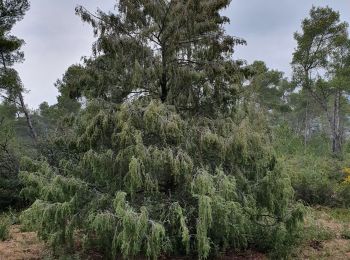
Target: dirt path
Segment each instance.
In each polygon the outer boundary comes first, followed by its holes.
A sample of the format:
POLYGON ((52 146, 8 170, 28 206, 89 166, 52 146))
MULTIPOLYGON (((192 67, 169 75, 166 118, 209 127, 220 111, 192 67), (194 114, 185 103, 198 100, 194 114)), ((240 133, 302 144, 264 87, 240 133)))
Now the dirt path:
POLYGON ((10 239, 6 241, 0 242, 0 260, 35 260, 42 259, 44 255, 45 249, 45 245, 37 239, 37 235, 33 232, 21 232, 18 225, 15 225, 10 228, 10 239))

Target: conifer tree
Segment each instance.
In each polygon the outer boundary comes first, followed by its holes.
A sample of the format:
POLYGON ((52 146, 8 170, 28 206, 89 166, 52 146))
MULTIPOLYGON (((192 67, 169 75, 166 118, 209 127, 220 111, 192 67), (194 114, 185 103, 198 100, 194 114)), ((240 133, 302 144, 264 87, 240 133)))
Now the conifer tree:
POLYGON ((340 114, 341 100, 345 93, 349 91, 344 77, 340 76, 346 67, 349 54, 348 23, 340 21, 340 14, 329 7, 313 7, 310 11, 310 16, 302 21, 302 32, 295 33, 294 37, 297 42, 297 47, 293 55, 293 60, 294 78, 299 82, 301 87, 308 92, 309 96, 319 105, 326 115, 331 130, 330 131, 332 146, 332 151, 335 155, 339 155, 341 151, 342 136, 341 132, 340 114), (328 84, 322 74, 327 76, 331 79, 333 84, 328 84))
POLYGON ((31 116, 25 103, 23 95, 24 90, 23 85, 16 70, 11 67, 18 62, 22 62, 24 58, 24 54, 19 50, 24 43, 24 41, 10 34, 11 31, 16 22, 20 21, 23 17, 25 13, 29 8, 29 2, 26 0, 1 0, 0 3, 0 67, 1 65, 0 74, 0 97, 6 101, 11 102, 18 107, 19 112, 24 114, 30 134, 35 141, 37 139, 37 135, 31 120, 31 116))
POLYGON ((231 56, 235 44, 243 41, 226 35, 222 25, 229 20, 221 15, 221 10, 231 2, 223 0, 155 1, 138 1, 120 0, 118 4, 118 13, 103 13, 91 14, 81 7, 76 9, 84 20, 92 24, 98 37, 95 54, 81 72, 84 80, 65 91, 86 98, 86 106, 75 116, 67 116, 61 124, 68 130, 54 139, 53 149, 58 151, 55 160, 44 158, 38 161, 24 159, 22 163, 22 178, 25 184, 22 194, 33 201, 33 205, 23 213, 22 220, 37 230, 40 237, 48 241, 58 250, 62 246, 73 247, 77 233, 86 248, 94 248, 104 252, 106 258, 131 258, 140 255, 155 259, 162 255, 189 255, 204 259, 229 249, 240 250, 250 247, 284 253, 292 239, 302 218, 302 208, 294 202, 290 180, 276 160, 270 144, 269 130, 262 114, 252 107, 241 107, 237 91, 246 72, 231 56))
POLYGON ((284 76, 282 72, 275 70, 270 70, 263 61, 255 61, 249 67, 253 75, 250 78, 249 76, 246 93, 247 99, 252 100, 261 106, 261 108, 264 108, 271 112, 279 113, 291 110, 287 101, 287 96, 290 92, 291 86, 290 82, 284 76))
MULTIPOLYGON (((154 98, 160 98, 162 102, 173 104, 182 109, 193 110, 198 113, 202 111, 214 112, 235 102, 237 88, 239 64, 231 59, 234 46, 246 43, 242 39, 225 34, 223 25, 229 22, 228 18, 220 14, 220 10, 228 6, 230 1, 226 0, 214 1, 135 1, 126 0, 119 1, 117 14, 107 14, 100 11, 96 16, 79 6, 76 10, 83 20, 91 23, 99 39, 94 46, 95 53, 101 52, 105 55, 103 60, 97 60, 100 66, 112 66, 118 75, 109 75, 116 78, 112 89, 100 91, 104 95, 111 96, 119 89, 119 95, 126 97, 129 93, 135 92, 149 95, 154 98)), ((104 88, 109 87, 105 83, 104 88)))

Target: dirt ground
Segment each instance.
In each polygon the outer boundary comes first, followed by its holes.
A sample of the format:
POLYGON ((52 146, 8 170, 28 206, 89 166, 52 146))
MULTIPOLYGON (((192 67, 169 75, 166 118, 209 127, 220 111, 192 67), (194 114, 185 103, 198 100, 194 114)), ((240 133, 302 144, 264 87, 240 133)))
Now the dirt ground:
POLYGON ((10 239, 6 241, 0 242, 0 260, 35 260, 42 259, 45 251, 45 245, 38 240, 36 233, 32 232, 21 232, 19 225, 15 225, 10 228, 10 239))
POLYGON ((314 240, 316 241, 311 241, 303 247, 302 247, 298 253, 298 256, 294 259, 304 259, 317 260, 321 259, 328 260, 350 260, 350 241, 349 237, 345 238, 343 237, 342 232, 347 228, 349 228, 350 219, 342 220, 337 219, 333 218, 330 214, 326 212, 322 210, 317 210, 317 215, 316 224, 323 228, 327 230, 332 234, 332 238, 322 241, 314 240))

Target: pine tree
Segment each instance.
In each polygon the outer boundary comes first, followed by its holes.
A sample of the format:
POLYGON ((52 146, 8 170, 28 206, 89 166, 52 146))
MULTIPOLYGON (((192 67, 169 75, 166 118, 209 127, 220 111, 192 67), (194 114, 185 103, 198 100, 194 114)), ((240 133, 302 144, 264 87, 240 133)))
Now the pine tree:
POLYGON ((127 0, 118 2, 118 14, 107 14, 99 11, 96 17, 82 7, 78 7, 76 11, 83 19, 91 24, 99 38, 94 47, 95 52, 105 54, 100 58, 95 60, 96 66, 111 66, 117 74, 106 76, 110 79, 114 79, 113 87, 107 90, 108 84, 103 84, 101 94, 108 98, 119 95, 125 98, 132 92, 146 94, 154 98, 160 98, 162 102, 166 102, 184 110, 191 110, 197 113, 214 113, 233 104, 236 100, 237 85, 240 81, 239 62, 234 62, 231 58, 234 46, 246 43, 242 39, 226 35, 222 25, 230 21, 227 17, 220 15, 220 10, 229 5, 230 1, 226 0, 214 1, 134 1, 127 0))
POLYGON ((0 67, 1 65, 0 74, 0 97, 6 101, 11 102, 18 107, 19 112, 24 114, 31 137, 35 140, 38 138, 32 122, 30 113, 27 108, 23 97, 24 87, 16 70, 11 67, 18 62, 22 62, 24 58, 24 54, 19 50, 24 43, 24 41, 10 34, 11 31, 16 22, 22 20, 25 13, 29 8, 29 2, 26 0, 1 0, 0 3, 0 67))
POLYGON ((241 107, 237 91, 246 73, 231 57, 234 45, 242 41, 226 35, 222 25, 229 20, 219 13, 230 1, 177 1, 121 1, 118 5, 118 14, 104 13, 91 14, 80 6, 77 10, 84 20, 92 24, 99 38, 95 46, 95 57, 88 60, 82 72, 82 82, 65 90, 74 97, 85 96, 87 105, 75 116, 66 118, 62 124, 66 126, 66 134, 55 137, 53 147, 58 154, 55 160, 44 158, 39 161, 23 159, 21 176, 26 186, 21 192, 35 203, 23 213, 22 220, 37 230, 41 238, 50 242, 58 250, 60 246, 73 247, 77 233, 86 248, 97 248, 105 253, 105 258, 131 258, 140 254, 156 260, 160 255, 191 255, 203 259, 229 249, 240 250, 250 247, 266 250, 282 249, 288 246, 302 218, 302 208, 293 201, 293 192, 289 179, 276 160, 270 144, 269 130, 262 114, 252 107, 241 107))
POLYGON ((317 71, 321 71, 332 79, 333 77, 337 78, 337 75, 347 67, 346 65, 349 54, 348 23, 340 21, 340 14, 328 7, 313 7, 310 11, 310 16, 302 21, 302 33, 296 32, 294 37, 297 42, 297 47, 293 55, 294 79, 299 82, 301 87, 308 92, 310 97, 321 107, 325 114, 329 123, 332 146, 332 151, 335 155, 339 155, 341 151, 342 135, 341 137, 340 109, 341 99, 348 90, 347 84, 342 81, 333 80, 333 84, 328 84, 325 78, 317 71), (330 106, 331 100, 333 101, 330 106))
MULTIPOLYGON (((288 79, 284 77, 283 72, 275 70, 270 70, 263 61, 254 61, 248 68, 252 71, 252 76, 248 78, 248 83, 246 86, 245 97, 248 101, 252 101, 256 103, 263 109, 265 109, 277 117, 278 114, 287 112, 291 110, 290 105, 288 102, 288 97, 291 88, 292 88, 291 84, 288 79)), ((275 125, 279 122, 270 122, 275 125)))

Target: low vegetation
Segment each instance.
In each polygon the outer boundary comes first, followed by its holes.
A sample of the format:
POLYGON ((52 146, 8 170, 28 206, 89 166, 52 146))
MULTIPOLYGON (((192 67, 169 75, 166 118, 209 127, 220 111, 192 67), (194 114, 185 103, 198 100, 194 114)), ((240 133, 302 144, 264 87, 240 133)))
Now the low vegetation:
POLYGON ((3 241, 8 239, 9 237, 9 233, 10 223, 11 225, 10 219, 6 216, 0 216, 0 240, 3 241))

